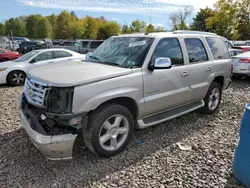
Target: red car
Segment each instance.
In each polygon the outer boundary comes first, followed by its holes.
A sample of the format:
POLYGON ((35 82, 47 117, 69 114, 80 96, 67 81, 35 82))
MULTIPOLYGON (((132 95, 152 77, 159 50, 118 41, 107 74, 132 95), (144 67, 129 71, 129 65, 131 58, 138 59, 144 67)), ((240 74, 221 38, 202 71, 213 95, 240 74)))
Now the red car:
POLYGON ((0 62, 8 61, 18 59, 16 58, 20 57, 19 53, 10 51, 5 49, 0 48, 0 62))
POLYGON ((239 49, 243 52, 246 52, 250 50, 250 46, 235 46, 231 48, 234 49, 239 49))

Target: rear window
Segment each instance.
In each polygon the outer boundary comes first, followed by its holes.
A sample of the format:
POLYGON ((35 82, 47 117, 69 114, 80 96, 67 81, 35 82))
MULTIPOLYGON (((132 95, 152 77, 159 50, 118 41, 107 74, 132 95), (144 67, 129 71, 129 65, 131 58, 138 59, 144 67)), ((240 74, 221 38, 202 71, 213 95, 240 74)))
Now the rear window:
POLYGON ((221 59, 229 59, 230 57, 229 51, 228 50, 225 44, 222 40, 223 39, 212 37, 206 37, 206 40, 212 52, 214 59, 218 60, 221 59))
POLYGON ((90 48, 95 48, 95 49, 99 47, 103 42, 104 41, 95 41, 91 42, 90 48))

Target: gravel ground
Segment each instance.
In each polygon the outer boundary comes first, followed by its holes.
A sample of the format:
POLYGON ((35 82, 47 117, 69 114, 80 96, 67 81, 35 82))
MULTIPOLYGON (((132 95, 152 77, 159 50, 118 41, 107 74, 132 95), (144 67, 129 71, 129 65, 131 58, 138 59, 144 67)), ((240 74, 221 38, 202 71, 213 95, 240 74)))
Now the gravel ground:
POLYGON ((38 150, 33 145, 25 132, 21 126, 17 113, 18 106, 17 101, 18 95, 22 91, 22 87, 13 88, 4 86, 0 87, 0 188, 11 187, 33 187, 37 188, 44 187, 64 187, 68 188, 79 187, 152 187, 156 188, 173 187, 211 187, 215 188, 226 187, 237 187, 232 176, 231 169, 232 161, 239 127, 245 104, 249 102, 250 96, 250 80, 234 80, 232 86, 224 92, 223 100, 220 109, 216 114, 209 116, 202 115, 195 112, 160 125, 143 130, 137 131, 128 148, 123 152, 117 156, 107 159, 102 159, 95 156, 86 149, 81 139, 78 140, 74 150, 75 156, 74 160, 64 161, 50 161, 44 158, 38 150), (181 151, 177 145, 178 142, 192 146, 192 151, 181 151))

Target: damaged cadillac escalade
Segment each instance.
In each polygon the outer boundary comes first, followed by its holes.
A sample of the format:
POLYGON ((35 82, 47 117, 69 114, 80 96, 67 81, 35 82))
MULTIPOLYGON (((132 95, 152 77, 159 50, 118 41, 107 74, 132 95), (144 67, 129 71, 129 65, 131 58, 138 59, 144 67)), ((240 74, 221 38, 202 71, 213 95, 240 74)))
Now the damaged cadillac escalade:
POLYGON ((221 37, 210 33, 188 33, 171 32, 167 33, 137 34, 110 37, 93 54, 89 55, 88 60, 48 66, 30 71, 26 78, 25 88, 20 100, 20 117, 26 130, 34 144, 47 158, 56 160, 72 158, 72 151, 75 140, 78 135, 83 136, 86 146, 94 153, 100 156, 109 157, 117 154, 123 150, 129 142, 135 128, 141 129, 158 124, 198 109, 202 112, 208 114, 214 113, 219 107, 222 95, 222 91, 228 87, 231 81, 231 62, 229 52, 221 37))

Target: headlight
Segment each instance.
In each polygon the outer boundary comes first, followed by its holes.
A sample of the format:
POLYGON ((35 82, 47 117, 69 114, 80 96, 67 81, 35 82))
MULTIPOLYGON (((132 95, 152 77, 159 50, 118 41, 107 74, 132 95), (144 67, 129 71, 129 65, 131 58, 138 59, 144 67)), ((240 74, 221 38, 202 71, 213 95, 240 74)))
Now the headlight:
POLYGON ((72 112, 72 108, 73 96, 74 89, 73 87, 67 88, 57 88, 53 87, 48 91, 48 95, 47 95, 45 104, 48 111, 50 113, 65 114, 70 113, 72 112))
POLYGON ((0 72, 4 71, 8 68, 0 68, 0 72))

